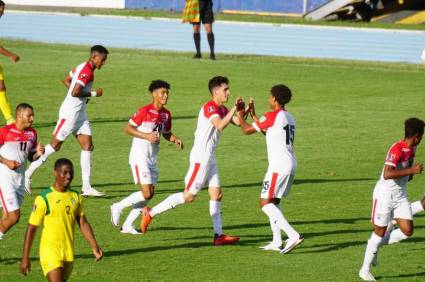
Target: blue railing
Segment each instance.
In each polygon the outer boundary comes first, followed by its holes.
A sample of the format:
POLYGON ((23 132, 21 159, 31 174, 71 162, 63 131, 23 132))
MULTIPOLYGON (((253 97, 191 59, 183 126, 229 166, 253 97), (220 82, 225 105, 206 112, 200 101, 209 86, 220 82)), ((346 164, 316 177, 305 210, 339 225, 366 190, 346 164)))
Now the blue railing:
MULTIPOLYGON (((215 11, 230 10, 239 11, 260 12, 289 13, 302 14, 304 10, 308 12, 330 0, 213 0, 215 11)), ((129 9, 140 9, 163 10, 181 11, 183 9, 185 1, 183 0, 126 0, 125 7, 129 9)))

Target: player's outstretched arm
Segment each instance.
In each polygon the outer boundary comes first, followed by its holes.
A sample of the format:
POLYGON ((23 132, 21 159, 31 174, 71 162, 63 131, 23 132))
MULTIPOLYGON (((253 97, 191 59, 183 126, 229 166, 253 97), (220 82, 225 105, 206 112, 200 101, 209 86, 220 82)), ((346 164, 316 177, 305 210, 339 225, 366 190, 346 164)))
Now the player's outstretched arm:
POLYGON ((95 261, 100 261, 103 257, 103 252, 101 248, 99 246, 96 240, 94 233, 90 224, 84 215, 77 217, 77 222, 79 225, 81 232, 83 236, 89 244, 95 257, 95 261))
POLYGON ((239 122, 241 130, 244 134, 249 135, 253 134, 254 133, 258 131, 251 125, 246 122, 245 117, 245 110, 243 109, 239 111, 238 111, 237 115, 239 122))
POLYGON ((0 46, 0 54, 1 54, 8 57, 14 62, 18 62, 20 59, 20 57, 18 55, 11 52, 2 46, 0 46))
POLYGON ((31 270, 30 255, 30 250, 37 230, 37 226, 29 224, 28 225, 25 236, 23 250, 22 256, 19 268, 20 273, 26 276, 31 270))
POLYGON ((238 104, 241 100, 243 103, 243 100, 239 97, 238 97, 235 102, 235 104, 232 108, 226 115, 223 119, 217 116, 211 120, 212 124, 221 132, 226 128, 228 124, 232 122, 234 114, 235 114, 238 109, 238 107, 240 107, 244 108, 244 104, 242 105, 243 104, 238 105, 238 104))
POLYGON ((409 176, 422 173, 423 169, 423 165, 419 163, 415 163, 412 167, 399 170, 396 169, 396 167, 389 165, 385 165, 384 170, 384 176, 383 174, 384 179, 395 179, 407 176, 409 176))
POLYGON ((163 137, 170 142, 175 144, 180 150, 183 150, 184 146, 183 141, 178 137, 174 135, 170 132, 168 133, 163 133, 163 137))
POLYGON ((138 131, 136 128, 136 127, 129 123, 127 123, 124 128, 124 132, 131 136, 147 140, 148 141, 153 144, 158 144, 160 140, 159 136, 157 132, 146 133, 138 131))

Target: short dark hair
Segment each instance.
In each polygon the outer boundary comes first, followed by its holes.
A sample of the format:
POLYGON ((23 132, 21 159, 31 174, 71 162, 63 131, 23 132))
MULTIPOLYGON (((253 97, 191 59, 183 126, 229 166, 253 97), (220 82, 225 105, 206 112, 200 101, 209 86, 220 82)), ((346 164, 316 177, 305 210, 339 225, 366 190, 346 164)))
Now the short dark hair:
POLYGON ((33 110, 33 108, 30 104, 26 103, 21 103, 17 105, 15 109, 15 113, 17 113, 21 111, 29 108, 29 109, 33 110))
POLYGON ((153 80, 150 84, 148 90, 152 93, 154 90, 162 88, 170 89, 170 84, 163 80, 153 80))
POLYGON ((6 6, 5 2, 1 0, 0 1, 0 7, 5 6, 6 6))
POLYGON ((54 170, 56 171, 61 167, 65 165, 69 165, 69 166, 73 167, 73 163, 69 159, 65 158, 61 158, 57 160, 56 161, 54 165, 54 170))
POLYGON ((220 76, 216 76, 209 80, 208 85, 209 90, 212 95, 212 92, 213 88, 218 87, 222 84, 225 83, 225 84, 229 84, 229 81, 227 77, 220 76))
POLYGON ((100 45, 96 45, 92 46, 90 50, 92 52, 90 53, 96 52, 107 55, 108 53, 109 55, 109 52, 104 46, 100 45))
POLYGON ((410 118, 405 121, 405 138, 408 138, 416 136, 417 134, 421 136, 424 134, 424 129, 425 125, 424 121, 417 118, 410 118))
POLYGON ((270 91, 272 96, 274 97, 279 104, 279 105, 283 106, 286 104, 290 102, 292 95, 291 90, 286 86, 282 84, 278 84, 278 85, 273 86, 270 91))

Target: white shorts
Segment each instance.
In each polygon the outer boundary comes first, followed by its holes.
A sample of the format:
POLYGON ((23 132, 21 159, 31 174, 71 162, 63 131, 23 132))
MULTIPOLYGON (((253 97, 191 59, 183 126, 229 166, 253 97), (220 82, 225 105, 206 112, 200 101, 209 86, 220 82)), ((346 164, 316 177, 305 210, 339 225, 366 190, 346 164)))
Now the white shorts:
POLYGON ((405 191, 401 190, 391 190, 385 187, 376 186, 374 190, 373 197, 373 203, 371 220, 373 224, 382 227, 386 227, 393 218, 396 218, 409 220, 413 220, 411 208, 405 191))
POLYGON ((274 172, 269 170, 267 171, 263 181, 263 186, 261 192, 260 199, 271 199, 276 198, 280 199, 283 197, 287 197, 291 189, 293 181, 295 176, 291 174, 285 174, 274 172))
POLYGON ((24 185, 24 177, 23 173, 7 172, 0 170, 0 199, 1 205, 3 209, 6 213, 14 211, 20 209, 23 202, 25 192, 24 185))
POLYGON ((57 122, 53 135, 56 139, 60 141, 64 141, 71 133, 75 135, 76 136, 82 134, 91 136, 92 134, 90 123, 86 118, 77 119, 73 118, 61 118, 61 116, 57 122))
POLYGON ((139 163, 137 164, 130 164, 133 176, 134 182, 136 184, 151 184, 155 185, 157 183, 158 177, 158 170, 157 166, 148 166, 147 164, 139 163))
POLYGON ((185 186, 187 191, 193 195, 195 195, 204 187, 220 187, 220 183, 218 169, 215 158, 213 157, 207 162, 191 162, 190 166, 185 178, 185 186))

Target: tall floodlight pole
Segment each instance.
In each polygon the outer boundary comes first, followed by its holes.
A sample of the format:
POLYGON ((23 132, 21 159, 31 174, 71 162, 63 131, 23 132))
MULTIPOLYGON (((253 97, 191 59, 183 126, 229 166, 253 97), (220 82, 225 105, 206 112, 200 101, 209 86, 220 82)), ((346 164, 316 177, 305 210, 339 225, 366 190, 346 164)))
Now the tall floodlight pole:
POLYGON ((307 12, 307 0, 303 0, 303 14, 304 16, 307 12))

